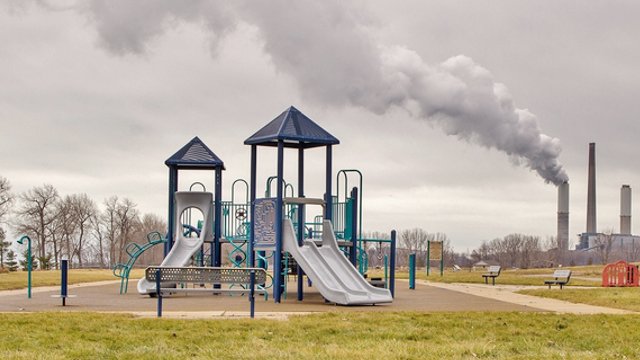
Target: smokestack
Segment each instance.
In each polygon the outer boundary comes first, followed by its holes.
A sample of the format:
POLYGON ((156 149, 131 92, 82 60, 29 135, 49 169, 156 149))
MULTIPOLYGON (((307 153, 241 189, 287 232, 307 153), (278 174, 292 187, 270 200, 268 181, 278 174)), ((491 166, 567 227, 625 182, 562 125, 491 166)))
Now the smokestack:
POLYGON ((569 230, 569 183, 565 181, 560 185, 558 187, 558 194, 557 227, 557 243, 558 249, 563 250, 568 250, 569 230))
POLYGON ((631 189, 629 185, 622 185, 621 190, 621 199, 620 222, 620 234, 631 235, 631 189))
POLYGON ((597 233, 596 204, 596 190, 595 147, 595 143, 589 143, 589 156, 588 179, 588 187, 587 210, 587 224, 586 233, 597 233))

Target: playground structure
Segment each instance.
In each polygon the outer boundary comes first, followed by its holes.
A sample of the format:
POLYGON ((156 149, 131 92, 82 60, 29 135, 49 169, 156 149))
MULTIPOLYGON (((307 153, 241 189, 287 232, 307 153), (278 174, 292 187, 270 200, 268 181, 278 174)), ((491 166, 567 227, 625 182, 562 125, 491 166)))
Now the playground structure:
MULTIPOLYGON (((251 178, 249 182, 240 179, 233 182, 230 201, 221 201, 221 190, 223 163, 199 138, 194 138, 165 162, 169 169, 169 219, 166 240, 160 237, 148 242, 149 246, 131 245, 130 261, 113 272, 122 278, 121 293, 127 290, 126 279, 136 259, 147 249, 159 243, 164 243, 165 258, 160 266, 183 267, 191 263, 219 268, 222 264, 222 245, 227 243, 227 261, 234 268, 273 267, 267 282, 255 286, 272 289, 274 301, 278 304, 287 293, 285 277, 292 273, 298 276, 297 299, 302 300, 305 274, 327 300, 339 304, 371 304, 391 302, 394 281, 395 235, 391 240, 363 239, 361 235, 362 226, 362 198, 358 196, 362 189, 362 174, 356 170, 342 170, 337 174, 338 195, 332 195, 332 149, 339 141, 295 108, 292 106, 244 142, 251 147, 251 178), (316 147, 326 147, 326 191, 322 199, 306 198, 304 190, 304 151, 316 147), (391 262, 390 271, 385 267, 385 282, 387 289, 374 288, 362 276, 367 271, 366 242, 389 243, 391 262), (178 191, 178 169, 197 170, 215 170, 215 190, 213 194, 202 191, 178 191), (264 198, 257 198, 257 150, 259 146, 277 147, 277 175, 268 178, 264 198), (298 156, 298 173, 297 190, 283 179, 284 149, 296 149, 298 156), (205 216, 196 229, 182 230, 183 218, 189 217, 192 208, 200 210, 205 216), (306 218, 306 205, 322 205, 323 213, 309 222, 306 218), (359 175, 359 186, 349 190, 348 174, 359 175), (236 201, 236 186, 244 185, 247 194, 236 201), (184 202, 183 197, 189 197, 191 201, 184 202), (275 197, 271 194, 275 186, 275 197), (344 187, 340 188, 342 178, 344 187), (208 255, 205 250, 208 243, 208 255)), ((152 294, 156 285, 142 278, 138 283, 138 291, 142 294, 152 294)))
POLYGON ((622 260, 615 263, 608 264, 603 270, 602 275, 602 287, 639 287, 639 281, 638 266, 630 264, 622 260))

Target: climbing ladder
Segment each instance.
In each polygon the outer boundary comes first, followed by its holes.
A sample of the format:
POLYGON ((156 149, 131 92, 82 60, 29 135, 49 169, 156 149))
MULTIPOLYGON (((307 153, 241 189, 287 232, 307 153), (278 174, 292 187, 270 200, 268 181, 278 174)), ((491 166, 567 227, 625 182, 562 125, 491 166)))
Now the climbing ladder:
POLYGON ((154 246, 166 242, 166 238, 162 236, 159 232, 152 232, 147 235, 147 243, 142 245, 135 243, 130 243, 125 247, 125 251, 129 256, 127 263, 119 263, 114 266, 113 271, 114 276, 121 278, 120 290, 120 294, 127 294, 129 275, 131 270, 136 261, 145 251, 154 246))

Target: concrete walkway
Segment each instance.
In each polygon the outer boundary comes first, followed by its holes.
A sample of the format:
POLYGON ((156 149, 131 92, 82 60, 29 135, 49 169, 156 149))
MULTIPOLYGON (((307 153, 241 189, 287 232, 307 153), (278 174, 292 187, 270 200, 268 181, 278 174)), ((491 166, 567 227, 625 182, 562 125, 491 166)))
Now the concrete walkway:
MULTIPOLYGON (((452 284, 432 282, 417 280, 421 284, 434 287, 482 297, 535 308, 551 312, 577 314, 636 314, 633 311, 576 303, 553 299, 520 294, 515 292, 526 289, 545 289, 548 287, 540 286, 492 285, 478 284, 468 284, 456 283, 452 284)), ((556 291, 555 289, 550 291, 556 291)))

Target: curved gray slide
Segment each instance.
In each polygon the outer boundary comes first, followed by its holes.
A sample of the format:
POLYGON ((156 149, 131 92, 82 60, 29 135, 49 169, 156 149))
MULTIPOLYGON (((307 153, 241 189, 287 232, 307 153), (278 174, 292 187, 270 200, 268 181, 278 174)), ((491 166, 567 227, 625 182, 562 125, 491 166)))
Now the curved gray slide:
POLYGON ((322 244, 318 247, 313 240, 306 240, 302 246, 298 246, 298 244, 293 225, 290 219, 284 219, 283 224, 283 249, 292 255, 325 299, 336 304, 347 305, 359 305, 368 304, 391 303, 393 299, 389 290, 374 287, 367 282, 347 259, 340 250, 330 221, 323 221, 322 244))
MULTIPOLYGON (((165 257, 160 266, 173 267, 181 267, 186 266, 195 252, 199 250, 205 239, 212 239, 212 223, 213 219, 212 214, 213 206, 212 208, 213 194, 208 192, 183 191, 181 192, 176 192, 174 199, 175 203, 174 224, 176 224, 174 236, 175 242, 169 254, 165 257), (198 237, 186 237, 183 232, 180 220, 182 213, 187 209, 192 207, 198 209, 203 213, 203 229, 198 237)), ((155 292, 155 284, 148 281, 144 278, 138 280, 137 289, 140 294, 147 294, 155 292)))

